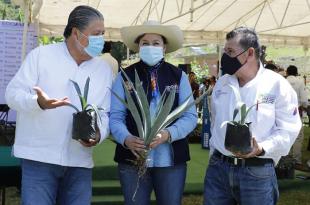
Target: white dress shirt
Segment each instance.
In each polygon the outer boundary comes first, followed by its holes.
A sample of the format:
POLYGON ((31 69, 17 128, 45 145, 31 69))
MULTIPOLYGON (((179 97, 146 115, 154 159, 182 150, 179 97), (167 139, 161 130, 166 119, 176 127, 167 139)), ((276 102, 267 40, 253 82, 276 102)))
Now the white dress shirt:
POLYGON ((8 105, 13 109, 17 111, 16 130, 16 137, 13 152, 16 157, 65 166, 84 167, 89 168, 93 167, 92 152, 92 148, 84 147, 78 141, 71 139, 72 125, 72 114, 76 111, 68 106, 64 106, 53 109, 42 110, 37 103, 37 97, 36 93, 33 89, 34 86, 38 86, 51 98, 56 98, 60 99, 67 96, 73 105, 81 108, 79 98, 70 79, 76 81, 83 92, 87 77, 90 77, 90 83, 88 97, 88 103, 97 105, 105 110, 101 113, 102 123, 99 127, 101 136, 101 141, 109 135, 108 123, 109 125, 108 114, 110 107, 110 91, 112 80, 112 73, 107 64, 97 57, 84 62, 79 65, 75 61, 70 54, 65 43, 58 43, 45 46, 41 46, 31 51, 16 74, 7 87, 5 97, 8 105))
POLYGON ((226 129, 226 125, 221 126, 223 122, 232 120, 234 110, 238 101, 242 101, 249 107, 258 103, 249 113, 247 118, 247 122, 251 122, 251 126, 252 135, 265 151, 263 158, 272 158, 276 164, 282 156, 287 155, 298 134, 301 127, 301 123, 298 111, 298 102, 296 94, 286 79, 276 73, 265 68, 261 65, 255 78, 242 87, 240 87, 236 76, 227 74, 223 76, 217 81, 212 94, 212 102, 211 106, 212 118, 212 129, 211 127, 212 136, 210 140, 211 146, 211 151, 216 149, 226 156, 232 155, 232 153, 225 149, 224 145, 226 129))

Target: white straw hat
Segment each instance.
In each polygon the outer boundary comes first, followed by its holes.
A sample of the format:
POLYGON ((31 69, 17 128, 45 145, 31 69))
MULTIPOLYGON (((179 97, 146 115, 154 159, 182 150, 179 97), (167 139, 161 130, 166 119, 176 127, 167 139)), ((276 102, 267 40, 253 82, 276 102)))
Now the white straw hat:
POLYGON ((122 27, 120 30, 121 36, 126 46, 131 50, 135 52, 139 52, 139 47, 137 43, 135 43, 136 38, 143 34, 150 33, 158 34, 165 37, 167 41, 166 48, 166 53, 169 53, 174 51, 182 47, 183 39, 184 41, 183 33, 178 26, 172 25, 162 25, 158 22, 156 21, 150 20, 145 22, 141 25, 130 26, 126 27, 122 27))

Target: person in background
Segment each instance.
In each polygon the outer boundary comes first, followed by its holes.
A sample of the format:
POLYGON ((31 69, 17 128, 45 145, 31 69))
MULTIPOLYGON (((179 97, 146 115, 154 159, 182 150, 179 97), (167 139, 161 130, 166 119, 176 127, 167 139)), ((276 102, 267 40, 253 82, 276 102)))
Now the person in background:
POLYGON ((114 80, 119 70, 119 66, 117 61, 111 54, 112 42, 110 41, 106 41, 108 42, 105 42, 101 57, 103 60, 107 62, 107 64, 111 67, 113 74, 113 80, 114 80))
POLYGON ((269 63, 265 65, 265 68, 271 70, 275 72, 278 72, 278 68, 275 64, 269 63))
POLYGON ((235 204, 258 205, 272 205, 276 204, 279 196, 278 189, 277 180, 274 167, 278 162, 281 156, 287 155, 289 150, 297 136, 301 126, 300 118, 298 115, 298 102, 296 94, 290 85, 283 77, 276 73, 264 68, 259 59, 260 55, 260 46, 257 34, 254 30, 246 27, 239 27, 227 33, 225 46, 221 61, 221 68, 226 74, 218 79, 213 89, 211 109, 212 117, 211 130, 212 136, 210 140, 210 152, 211 156, 205 177, 204 192, 204 205, 230 205, 235 204), (224 122, 233 120, 234 109, 239 106, 241 102, 245 103, 248 108, 256 104, 255 108, 250 110, 246 120, 251 123, 252 141, 252 151, 247 154, 233 153, 225 148, 225 142, 226 126, 224 122))
POLYGON ((207 93, 210 97, 212 94, 212 92, 216 82, 216 77, 215 76, 211 76, 209 79, 209 86, 207 90, 207 93))
MULTIPOLYGON (((197 114, 194 106, 185 112, 174 122, 159 132, 150 145, 151 150, 147 159, 147 170, 140 180, 138 169, 132 162, 140 156, 136 153, 143 152, 146 148, 142 139, 138 137, 138 132, 131 113, 113 94, 111 101, 110 128, 113 136, 117 143, 114 160, 118 163, 118 172, 125 201, 124 205, 149 205, 152 190, 154 190, 156 198, 157 204, 164 205, 181 205, 187 169, 186 161, 190 160, 187 135, 196 127, 197 121, 197 114)), ((158 22, 154 21, 148 21, 141 25, 125 27, 121 29, 121 35, 124 42, 129 49, 139 53, 140 61, 131 65, 124 70, 132 82, 135 83, 135 71, 137 72, 149 101, 151 118, 155 116, 155 111, 161 96, 166 88, 176 85, 177 91, 172 108, 172 111, 180 104, 184 102, 187 97, 191 95, 191 88, 186 74, 180 69, 171 64, 166 62, 164 57, 165 53, 172 52, 182 47, 183 38, 183 34, 179 27, 172 25, 162 25, 158 22)), ((122 83, 122 79, 126 80, 121 73, 116 78, 113 87, 113 91, 125 100, 125 95, 122 83)))
MULTIPOLYGON (((201 95, 208 90, 210 82, 210 78, 209 80, 208 77, 204 77, 202 80, 202 82, 199 86, 199 96, 201 95)), ((198 117, 201 118, 203 109, 203 105, 204 101, 203 99, 202 101, 200 101, 197 107, 198 109, 198 117)))
POLYGON ((189 75, 189 80, 193 94, 194 99, 198 98, 199 96, 199 84, 197 83, 196 74, 194 72, 190 72, 189 75))
POLYGON ((14 156, 21 159, 22 176, 21 205, 72 205, 91 204, 92 190, 92 168, 94 164, 92 158, 92 148, 107 137, 109 133, 109 121, 108 114, 110 107, 110 92, 112 81, 112 72, 108 65, 99 58, 104 42, 103 35, 105 31, 103 15, 97 10, 87 6, 77 6, 70 14, 64 33, 65 41, 60 43, 41 46, 31 51, 27 56, 19 70, 7 86, 5 96, 7 104, 13 109, 17 111, 16 130, 16 136, 13 151, 14 156), (88 77, 90 77, 89 91, 87 102, 98 106, 104 109, 100 114, 102 123, 97 125, 96 138, 88 141, 81 141, 73 140, 71 134, 74 109, 66 105, 70 102, 76 106, 80 105, 80 100, 70 79, 76 81, 82 89, 88 77))
MULTIPOLYGON (((303 79, 298 78, 298 70, 296 66, 292 65, 289 65, 286 71, 287 76, 286 78, 296 92, 298 100, 299 112, 301 118, 302 120, 302 115, 303 111, 307 109, 308 103, 308 95, 303 79)), ((290 155, 294 158, 296 165, 294 166, 298 167, 302 166, 302 146, 304 138, 304 132, 303 125, 302 127, 297 138, 292 146, 290 155)))

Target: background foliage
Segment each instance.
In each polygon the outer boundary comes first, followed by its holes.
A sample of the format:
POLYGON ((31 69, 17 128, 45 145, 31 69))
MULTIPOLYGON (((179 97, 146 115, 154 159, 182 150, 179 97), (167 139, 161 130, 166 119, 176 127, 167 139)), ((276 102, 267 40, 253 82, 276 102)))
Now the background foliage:
POLYGON ((19 7, 17 6, 12 5, 10 0, 0 0, 0 16, 2 20, 12 20, 23 21, 24 15, 23 17, 23 13, 19 7))

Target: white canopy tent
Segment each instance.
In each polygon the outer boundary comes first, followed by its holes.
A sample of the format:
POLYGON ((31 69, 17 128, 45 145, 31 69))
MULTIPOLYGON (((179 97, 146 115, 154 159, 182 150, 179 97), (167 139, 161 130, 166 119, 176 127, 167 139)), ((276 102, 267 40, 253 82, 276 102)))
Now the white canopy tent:
POLYGON ((62 35, 69 14, 74 7, 78 5, 88 5, 98 9, 102 12, 105 18, 106 33, 105 38, 111 40, 120 40, 119 28, 130 25, 142 24, 147 19, 157 20, 167 25, 172 24, 178 25, 185 32, 185 44, 189 45, 214 43, 223 44, 225 37, 225 33, 238 26, 247 26, 255 28, 259 34, 262 44, 277 46, 302 46, 307 50, 310 45, 310 0, 12 0, 12 2, 25 8, 29 8, 33 21, 39 23, 39 29, 40 35, 48 35, 57 36, 62 35))

